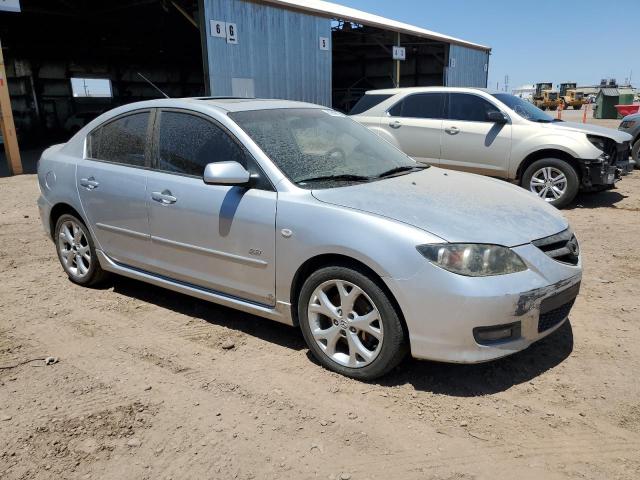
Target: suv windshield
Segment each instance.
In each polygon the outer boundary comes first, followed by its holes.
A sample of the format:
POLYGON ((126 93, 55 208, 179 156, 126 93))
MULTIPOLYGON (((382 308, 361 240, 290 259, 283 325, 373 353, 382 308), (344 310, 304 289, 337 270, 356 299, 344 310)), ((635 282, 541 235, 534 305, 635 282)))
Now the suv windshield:
POLYGON ((542 123, 549 123, 554 121, 553 117, 546 114, 541 110, 529 102, 513 95, 505 93, 497 93, 492 95, 509 107, 520 116, 530 121, 542 123))
POLYGON ((405 174, 426 167, 419 164, 363 126, 340 113, 328 109, 308 108, 294 109, 284 108, 236 112, 228 114, 256 143, 290 180, 303 188, 325 188, 377 180, 393 174, 405 174))

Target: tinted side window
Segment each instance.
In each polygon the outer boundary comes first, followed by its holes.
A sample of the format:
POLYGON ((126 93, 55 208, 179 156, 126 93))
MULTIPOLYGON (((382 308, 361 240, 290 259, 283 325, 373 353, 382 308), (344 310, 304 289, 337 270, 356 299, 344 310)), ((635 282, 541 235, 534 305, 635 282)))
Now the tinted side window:
POLYGON ((432 119, 439 119, 443 118, 443 114, 445 94, 443 93, 430 93, 428 94, 417 94, 406 97, 403 102, 402 112, 402 116, 406 117, 432 119))
POLYGON ((158 164, 158 170, 202 177, 205 166, 209 163, 224 161, 236 161, 246 167, 246 156, 240 147, 226 132, 211 121, 198 116, 185 113, 163 111, 160 116, 158 164))
POLYGON ((404 100, 402 100, 394 105, 393 107, 388 110, 388 114, 391 116, 398 116, 396 117, 402 116, 402 110, 404 102, 404 100))
POLYGON ((372 108, 391 97, 391 94, 366 94, 360 98, 360 99, 349 112, 349 115, 354 115, 359 114, 368 110, 372 108))
POLYGON ((448 118, 452 120, 457 120, 483 122, 487 122, 487 113, 490 111, 500 111, 497 107, 477 95, 461 93, 453 93, 449 95, 449 113, 448 118))
POLYGON ((145 149, 147 142, 147 132, 150 112, 143 112, 125 116, 110 122, 94 130, 89 137, 89 156, 95 159, 141 167, 145 167, 145 149))
POLYGON ((390 116, 431 119, 442 119, 444 116, 444 105, 446 97, 446 93, 426 93, 424 94, 415 94, 408 96, 400 102, 393 106, 388 112, 390 116))

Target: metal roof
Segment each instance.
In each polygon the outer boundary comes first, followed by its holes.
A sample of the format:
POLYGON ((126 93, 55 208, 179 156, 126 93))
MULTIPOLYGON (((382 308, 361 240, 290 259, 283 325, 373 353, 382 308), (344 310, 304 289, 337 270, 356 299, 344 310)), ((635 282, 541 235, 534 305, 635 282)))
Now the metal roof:
POLYGON ((599 91, 605 96, 619 96, 619 92, 617 88, 603 88, 599 91))
POLYGON ((438 33, 415 26, 341 5, 321 0, 263 0, 264 2, 287 8, 309 12, 326 17, 343 20, 350 21, 361 24, 435 40, 481 50, 490 51, 491 47, 466 41, 458 38, 438 33))

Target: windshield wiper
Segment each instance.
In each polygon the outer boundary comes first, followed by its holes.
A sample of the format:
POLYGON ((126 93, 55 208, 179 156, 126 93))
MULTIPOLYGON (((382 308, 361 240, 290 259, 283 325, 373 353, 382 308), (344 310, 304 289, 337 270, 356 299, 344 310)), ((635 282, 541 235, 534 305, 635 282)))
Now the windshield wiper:
POLYGON ((331 180, 342 181, 369 182, 373 179, 370 177, 360 175, 348 174, 336 174, 334 175, 328 175, 313 177, 306 178, 301 180, 297 180, 296 183, 302 183, 331 180))
POLYGON ((429 168, 429 165, 415 165, 411 166, 407 165, 405 166, 401 166, 393 168, 378 175, 378 178, 382 178, 390 176, 394 174, 417 169, 423 170, 424 169, 429 168))

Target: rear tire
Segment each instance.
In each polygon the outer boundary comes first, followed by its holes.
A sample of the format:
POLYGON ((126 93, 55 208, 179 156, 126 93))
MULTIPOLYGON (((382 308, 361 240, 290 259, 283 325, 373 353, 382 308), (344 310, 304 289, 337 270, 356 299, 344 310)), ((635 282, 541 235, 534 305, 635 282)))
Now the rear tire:
POLYGON ((362 380, 371 380, 383 375, 399 364, 406 354, 406 340, 402 323, 394 305, 383 289, 368 276, 355 269, 339 266, 320 268, 309 276, 302 286, 297 303, 298 317, 303 335, 312 354, 324 367, 346 376, 362 380))
POLYGON ((569 204, 575 197, 578 192, 580 182, 578 174, 574 168, 567 162, 563 160, 555 158, 547 158, 534 161, 525 171, 522 177, 521 184, 522 187, 533 192, 546 201, 557 208, 562 208, 569 204))
POLYGON ((575 110, 581 110, 582 106, 583 105, 574 105, 573 108, 575 110))
POLYGON ((54 240, 59 260, 65 272, 73 283, 84 286, 96 286, 107 278, 107 273, 100 266, 95 251, 94 243, 89 231, 83 221, 71 214, 63 214, 58 218, 54 231, 54 240))

